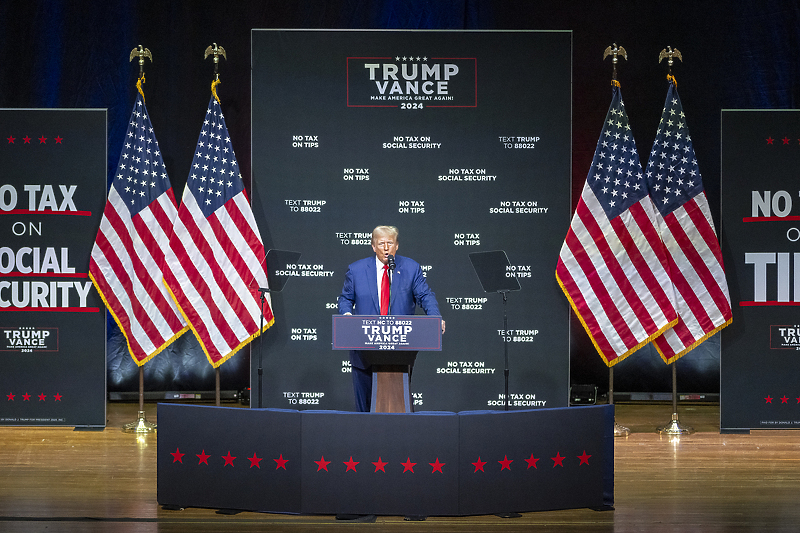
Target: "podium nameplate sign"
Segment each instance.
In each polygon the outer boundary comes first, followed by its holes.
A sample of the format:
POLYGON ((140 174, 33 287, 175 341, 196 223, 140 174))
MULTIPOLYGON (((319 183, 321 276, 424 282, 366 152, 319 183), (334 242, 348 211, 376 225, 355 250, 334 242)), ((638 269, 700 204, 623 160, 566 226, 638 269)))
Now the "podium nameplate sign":
POLYGON ((332 349, 337 350, 388 350, 411 351, 442 351, 441 323, 441 316, 413 315, 384 316, 378 315, 332 315, 332 349))
POLYGON ((379 315, 332 315, 332 349, 337 350, 359 350, 363 359, 370 363, 373 374, 373 382, 371 408, 371 412, 411 412, 411 396, 409 388, 410 377, 409 372, 414 363, 418 351, 442 351, 441 321, 441 316, 413 315, 383 316, 379 315))

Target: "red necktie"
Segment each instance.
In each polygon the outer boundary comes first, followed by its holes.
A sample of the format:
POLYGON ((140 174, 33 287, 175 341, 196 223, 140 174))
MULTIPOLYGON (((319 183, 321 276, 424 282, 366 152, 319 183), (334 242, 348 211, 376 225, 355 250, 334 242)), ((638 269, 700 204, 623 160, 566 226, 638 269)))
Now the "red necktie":
POLYGON ((388 272, 388 265, 384 265, 384 270, 381 282, 381 294, 380 303, 381 309, 380 311, 381 315, 388 315, 389 308, 390 292, 390 282, 388 272))

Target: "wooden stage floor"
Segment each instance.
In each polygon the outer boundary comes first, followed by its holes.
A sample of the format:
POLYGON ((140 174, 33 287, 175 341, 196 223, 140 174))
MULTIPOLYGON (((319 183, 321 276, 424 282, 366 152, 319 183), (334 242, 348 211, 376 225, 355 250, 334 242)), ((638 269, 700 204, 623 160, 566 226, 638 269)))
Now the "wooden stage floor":
MULTIPOLYGON (((748 435, 719 435, 719 405, 680 405, 680 422, 695 428, 697 433, 677 439, 659 436, 654 429, 671 421, 671 404, 616 404, 617 422, 632 429, 631 436, 615 439, 615 510, 600 512, 587 509, 526 513, 520 518, 509 519, 492 516, 458 517, 432 517, 423 522, 407 522, 401 517, 378 517, 375 523, 337 522, 333 516, 298 516, 249 513, 222 515, 207 509, 161 510, 156 501, 156 435, 138 436, 121 432, 122 424, 135 420, 138 404, 108 403, 108 427, 102 432, 76 432, 69 428, 0 428, 0 532, 52 531, 57 532, 222 532, 336 530, 355 528, 376 531, 537 531, 578 532, 678 531, 689 532, 800 531, 800 433, 793 431, 758 431, 748 435)), ((146 404, 147 419, 156 422, 156 405, 146 404)))

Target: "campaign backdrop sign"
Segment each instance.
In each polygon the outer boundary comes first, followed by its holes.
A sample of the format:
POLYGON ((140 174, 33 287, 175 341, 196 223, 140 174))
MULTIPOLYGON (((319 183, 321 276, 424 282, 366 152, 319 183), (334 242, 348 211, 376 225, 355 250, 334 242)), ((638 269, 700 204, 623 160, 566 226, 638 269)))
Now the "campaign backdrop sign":
POLYGON ((331 350, 331 322, 349 263, 375 255, 370 245, 371 230, 378 225, 394 225, 400 229, 398 254, 419 261, 446 324, 441 351, 419 352, 410 386, 416 411, 501 408, 504 404, 504 340, 508 341, 511 408, 559 407, 568 405, 569 369, 569 309, 553 273, 570 220, 571 122, 571 31, 360 31, 252 30, 252 206, 266 247, 301 252, 299 262, 281 267, 292 274, 282 293, 271 293, 276 324, 253 347, 251 382, 257 396, 257 363, 263 360, 263 406, 353 410, 354 402, 349 353, 331 350), (484 292, 468 256, 471 252, 505 250, 511 264, 500 275, 518 279, 522 290, 507 294, 508 328, 503 328, 503 295, 484 292))
POLYGON ((89 257, 106 199, 106 110, 24 109, 2 109, 0 113, 0 324, 0 425, 37 426, 105 426, 106 324, 104 307, 88 276, 89 257))
POLYGON ((721 431, 733 431, 755 429, 800 429, 800 333, 800 196, 797 173, 800 168, 800 110, 722 110, 722 246, 731 291, 733 322, 722 333, 721 370, 721 431))

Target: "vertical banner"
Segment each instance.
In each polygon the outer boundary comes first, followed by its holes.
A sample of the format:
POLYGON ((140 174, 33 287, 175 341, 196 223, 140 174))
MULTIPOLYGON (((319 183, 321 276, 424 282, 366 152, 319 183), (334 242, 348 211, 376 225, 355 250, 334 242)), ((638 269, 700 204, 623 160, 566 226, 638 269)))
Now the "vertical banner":
POLYGON ((106 426, 105 391, 106 377, 105 338, 106 318, 103 305, 88 276, 89 258, 105 202, 106 190, 106 110, 21 110, 0 109, 0 369, 0 425, 35 426, 106 426))
POLYGON ((398 254, 420 262, 447 325, 442 351, 418 355, 410 384, 416 410, 498 409, 504 405, 504 339, 508 339, 510 408, 560 407, 568 405, 569 369, 568 306, 552 274, 570 217, 571 130, 571 32, 407 31, 331 31, 253 30, 252 37, 253 208, 266 247, 302 252, 301 260, 280 272, 290 278, 282 293, 272 293, 275 324, 253 348, 251 382, 256 388, 259 351, 263 349, 265 407, 354 409, 349 354, 331 350, 330 315, 335 314, 348 264, 374 254, 369 243, 373 227, 392 224, 400 229, 398 254), (501 294, 485 294, 468 258, 470 252, 506 250, 510 265, 504 275, 518 278, 522 290, 509 293, 505 310, 501 294), (503 328, 504 310, 508 316, 508 331, 503 328))
POLYGON ((800 111, 778 110, 722 110, 722 247, 730 286, 734 321, 722 332, 721 363, 721 428, 722 432, 755 429, 800 429, 800 385, 796 377, 800 374, 800 197, 797 174, 800 163, 800 111))

